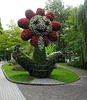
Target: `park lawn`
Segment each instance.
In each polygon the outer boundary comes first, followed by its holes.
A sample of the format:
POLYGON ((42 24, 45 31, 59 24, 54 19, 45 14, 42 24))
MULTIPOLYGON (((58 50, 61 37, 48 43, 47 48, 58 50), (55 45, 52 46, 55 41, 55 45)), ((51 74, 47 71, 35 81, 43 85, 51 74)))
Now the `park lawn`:
POLYGON ((26 71, 15 71, 11 69, 14 67, 18 67, 16 66, 11 65, 13 66, 9 66, 9 64, 5 64, 3 65, 2 66, 2 67, 8 78, 13 81, 18 82, 22 82, 29 83, 35 78, 28 75, 30 74, 26 71))
MULTIPOLYGON (((4 71, 10 80, 17 82, 21 82, 30 83, 32 80, 33 79, 35 78, 28 75, 30 74, 26 71, 15 71, 11 69, 15 66, 11 65, 13 66, 9 66, 9 64, 4 64, 2 67, 4 71), (31 81, 28 81, 29 80, 31 81)), ((58 69, 54 69, 50 76, 50 78, 56 80, 64 82, 71 82, 76 81, 79 77, 76 73, 64 68, 60 67, 56 68, 58 69)))
POLYGON ((51 78, 57 80, 64 82, 72 82, 78 80, 79 78, 78 74, 76 74, 76 73, 64 68, 60 67, 57 68, 59 69, 54 69, 52 73, 51 74, 51 78))

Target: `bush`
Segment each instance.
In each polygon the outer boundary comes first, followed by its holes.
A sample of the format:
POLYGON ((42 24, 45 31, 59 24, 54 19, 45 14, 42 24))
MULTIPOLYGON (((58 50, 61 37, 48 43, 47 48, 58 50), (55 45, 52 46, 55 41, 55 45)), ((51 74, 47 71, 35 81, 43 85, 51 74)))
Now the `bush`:
POLYGON ((76 67, 81 68, 82 66, 80 62, 78 61, 69 61, 71 62, 67 63, 67 65, 76 67))
POLYGON ((65 62, 65 58, 63 54, 59 51, 55 52, 54 52, 49 55, 48 58, 55 59, 56 61, 56 62, 60 63, 64 63, 65 62))
POLYGON ((33 55, 33 60, 29 58, 21 52, 20 51, 19 49, 20 45, 18 45, 14 48, 13 57, 17 63, 23 67, 23 68, 29 72, 30 76, 39 77, 39 78, 42 77, 49 77, 51 73, 55 67, 55 63, 62 61, 61 60, 62 55, 64 57, 60 52, 57 52, 53 53, 50 55, 49 56, 46 60, 46 58, 45 47, 41 52, 38 47, 35 47, 33 55))

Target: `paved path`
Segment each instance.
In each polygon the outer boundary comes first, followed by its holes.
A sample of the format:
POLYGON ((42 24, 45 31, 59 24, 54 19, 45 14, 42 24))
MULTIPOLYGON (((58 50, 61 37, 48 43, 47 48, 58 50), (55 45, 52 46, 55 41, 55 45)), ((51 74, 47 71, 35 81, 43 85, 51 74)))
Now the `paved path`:
MULTIPOLYGON (((44 86, 28 85, 16 84, 12 83, 5 79, 5 78, 1 70, 1 68, 0 69, 0 100, 87 100, 87 73, 86 71, 78 70, 80 69, 70 68, 66 68, 68 69, 69 69, 75 72, 80 75, 81 79, 75 82, 64 85, 48 86, 44 86)), ((63 67, 65 68, 66 67, 62 66, 63 67)), ((1 67, 1 64, 0 66, 1 67)))
POLYGON ((34 79, 31 83, 33 85, 51 85, 49 86, 53 85, 57 85, 66 84, 63 82, 52 79, 48 78, 41 78, 43 79, 39 78, 34 79))
POLYGON ((3 62, 1 62, 0 65, 0 100, 27 100, 25 98, 22 94, 17 85, 8 81, 3 74, 2 70, 1 69, 1 65, 5 63, 3 62))
MULTIPOLYGON (((78 70, 80 69, 71 68, 67 68, 73 71, 78 73, 80 75, 81 79, 75 82, 64 85, 48 86, 38 86, 28 85, 24 85, 18 84, 19 89, 20 89, 24 96, 25 96, 26 100, 87 100, 87 73, 86 71, 78 70)), ((62 67, 64 67, 63 65, 62 67)))

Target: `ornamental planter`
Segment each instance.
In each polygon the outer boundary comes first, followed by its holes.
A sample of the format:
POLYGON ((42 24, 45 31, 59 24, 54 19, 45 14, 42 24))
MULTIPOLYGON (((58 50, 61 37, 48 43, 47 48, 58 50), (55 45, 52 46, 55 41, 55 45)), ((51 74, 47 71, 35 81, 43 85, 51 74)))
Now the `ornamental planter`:
POLYGON ((20 36, 22 40, 26 41, 30 39, 30 44, 35 47, 33 55, 33 60, 32 60, 27 57, 22 53, 21 53, 19 49, 19 45, 16 46, 14 50, 13 55, 14 59, 28 71, 31 76, 40 77, 49 77, 51 73, 54 68, 54 66, 57 60, 56 59, 56 55, 58 54, 54 55, 48 59, 47 59, 45 50, 45 46, 48 46, 50 42, 50 41, 54 41, 53 42, 57 40, 58 38, 58 34, 54 31, 58 31, 61 27, 61 24, 59 22, 55 21, 52 20, 55 18, 55 14, 54 13, 50 11, 45 15, 45 13, 44 9, 38 8, 36 12, 35 14, 32 10, 29 10, 31 9, 26 10, 25 14, 26 18, 19 19, 18 22, 18 26, 24 29, 21 34, 20 36))
POLYGON ((48 77, 49 78, 50 77, 50 73, 51 73, 49 68, 51 67, 48 65, 32 65, 32 69, 33 67, 32 72, 32 76, 42 78, 48 77))

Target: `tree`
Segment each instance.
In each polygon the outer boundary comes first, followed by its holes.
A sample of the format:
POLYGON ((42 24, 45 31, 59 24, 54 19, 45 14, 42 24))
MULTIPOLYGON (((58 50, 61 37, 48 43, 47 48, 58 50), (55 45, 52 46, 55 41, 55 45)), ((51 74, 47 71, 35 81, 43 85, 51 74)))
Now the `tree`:
POLYGON ((66 22, 69 27, 65 30, 67 33, 68 34, 62 35, 65 37, 63 37, 66 43, 66 50, 73 51, 73 53, 76 57, 76 55, 80 57, 80 61, 79 63, 81 67, 82 65, 82 68, 87 68, 87 0, 85 0, 84 5, 80 5, 77 9, 77 7, 72 10, 71 15, 70 15, 68 20, 66 22))
POLYGON ((9 24, 10 25, 12 25, 10 26, 14 28, 12 30, 9 25, 8 28, 10 29, 6 30, 2 30, 2 27, 1 30, 2 34, 0 34, 0 53, 3 53, 3 55, 0 54, 1 56, 0 57, 5 60, 8 52, 10 52, 8 53, 12 52, 12 47, 16 45, 17 44, 19 43, 17 42, 21 43, 21 39, 19 37, 20 34, 17 34, 21 31, 20 28, 18 28, 16 24, 11 20, 9 24), (4 58, 3 56, 4 54, 4 58))
POLYGON ((1 22, 1 17, 0 20, 0 34, 2 34, 2 30, 3 30, 1 22))
MULTIPOLYGON (((20 51, 27 55, 31 57, 32 56, 33 48, 29 43, 29 41, 22 41, 20 37, 20 36, 22 29, 19 28, 14 22, 14 20, 10 20, 9 24, 7 24, 8 28, 8 30, 2 30, 2 33, 4 34, 0 34, 0 50, 2 54, 2 51, 4 55, 5 54, 9 51, 9 52, 13 52, 13 48, 18 44, 22 45, 21 46, 20 49, 22 50, 20 51)), ((3 59, 3 55, 1 55, 2 57, 3 59)))
POLYGON ((79 10, 78 17, 78 27, 81 32, 81 35, 82 39, 81 37, 82 45, 82 60, 83 64, 82 62, 84 68, 87 68, 87 0, 85 0, 84 5, 81 6, 79 10))
POLYGON ((81 33, 78 29, 78 25, 77 27, 78 21, 78 14, 79 8, 73 8, 71 14, 70 12, 70 17, 69 15, 68 20, 66 20, 67 29, 66 27, 65 31, 66 35, 65 33, 62 38, 64 39, 65 47, 65 53, 68 57, 68 55, 71 56, 69 55, 79 56, 81 52, 81 34, 79 33, 81 33))
POLYGON ((65 9, 63 2, 60 0, 47 0, 45 8, 46 11, 53 11, 55 14, 55 19, 53 20, 58 21, 61 23, 62 27, 60 31, 58 32, 59 38, 60 39, 56 42, 59 42, 55 45, 57 45, 57 50, 62 50, 60 51, 64 50, 64 43, 63 39, 61 39, 62 34, 65 34, 65 31, 64 31, 66 27, 66 19, 67 21, 69 14, 70 16, 71 7, 69 7, 65 9))
POLYGON ((10 49, 11 47, 16 45, 17 44, 22 42, 20 38, 19 38, 21 30, 15 23, 11 20, 9 25, 8 26, 9 29, 7 30, 3 30, 3 32, 2 30, 3 34, 0 34, 0 51, 6 50, 7 48, 10 49))

